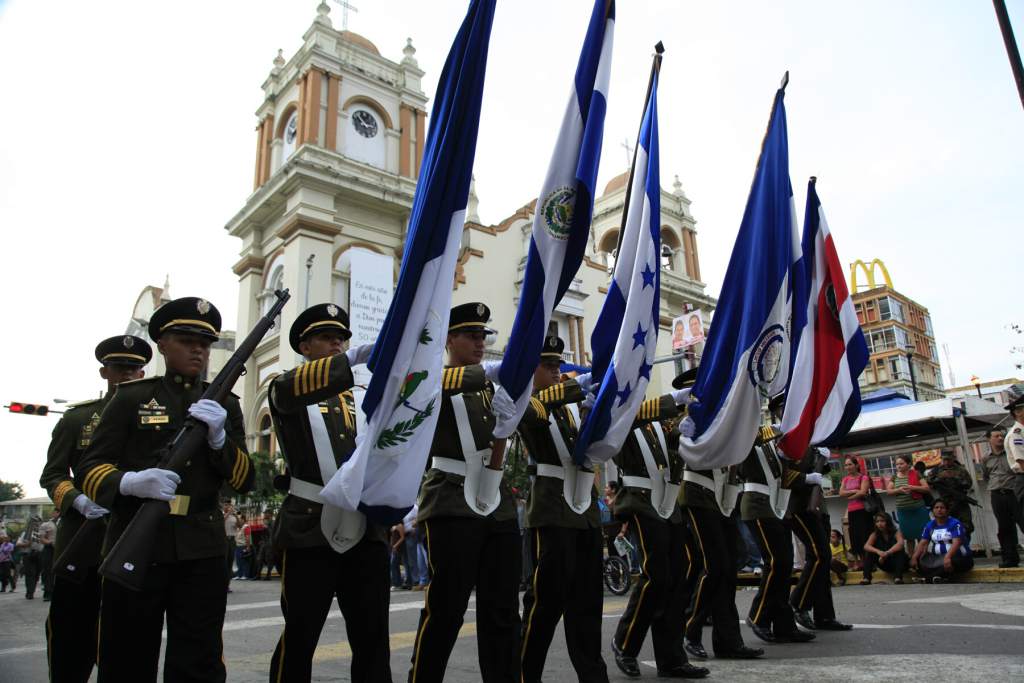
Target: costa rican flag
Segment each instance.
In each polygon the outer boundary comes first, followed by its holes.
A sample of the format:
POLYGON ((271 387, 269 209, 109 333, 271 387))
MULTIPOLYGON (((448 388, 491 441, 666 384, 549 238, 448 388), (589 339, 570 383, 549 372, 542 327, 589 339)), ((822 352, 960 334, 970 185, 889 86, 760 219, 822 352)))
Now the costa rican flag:
POLYGON ((593 407, 582 424, 573 455, 576 464, 605 462, 620 450, 643 400, 650 378, 658 333, 660 296, 660 184, 657 103, 657 86, 663 48, 659 42, 651 74, 649 90, 631 173, 631 181, 612 281, 591 339, 594 360, 592 374, 597 390, 593 407))
POLYGON ((788 162, 788 137, 784 97, 788 73, 782 87, 777 91, 751 190, 709 332, 692 395, 700 402, 690 405, 687 420, 692 422, 693 436, 680 438, 679 451, 686 463, 701 470, 741 463, 752 447, 760 420, 762 398, 781 392, 787 382, 791 348, 789 328, 800 249, 788 162))
POLYGON ((462 236, 478 130, 489 40, 496 0, 473 0, 451 48, 438 83, 396 292, 368 365, 373 374, 362 403, 368 426, 358 434, 356 450, 320 492, 325 501, 348 510, 361 510, 372 520, 389 525, 400 520, 414 504, 432 441, 440 407, 442 368, 456 262, 462 236))
POLYGON ((515 403, 514 413, 498 412, 494 434, 498 438, 506 438, 514 432, 529 402, 534 372, 539 362, 548 324, 554 310, 570 285, 582 261, 588 238, 593 208, 594 192, 601 151, 611 65, 614 27, 614 1, 596 0, 576 70, 574 85, 536 207, 523 285, 517 312, 499 374, 500 386, 495 397, 495 405, 515 403))
POLYGON ((780 451, 789 458, 800 459, 810 445, 830 445, 846 435, 860 413, 861 401, 858 380, 868 361, 868 348, 846 285, 845 276, 816 191, 816 178, 809 180, 805 215, 801 265, 806 283, 804 301, 794 303, 795 314, 798 307, 804 311, 802 329, 794 329, 794 343, 797 349, 787 391, 787 397, 782 423, 783 436, 779 443, 780 451))

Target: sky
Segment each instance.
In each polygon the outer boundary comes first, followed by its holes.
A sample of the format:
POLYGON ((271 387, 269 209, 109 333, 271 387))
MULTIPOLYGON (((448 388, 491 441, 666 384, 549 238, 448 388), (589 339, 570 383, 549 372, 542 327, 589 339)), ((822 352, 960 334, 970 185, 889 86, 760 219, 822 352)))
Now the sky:
MULTIPOLYGON (((718 295, 742 213, 775 90, 786 70, 791 176, 801 218, 808 176, 817 175, 819 194, 842 261, 881 258, 897 289, 930 309, 938 345, 948 344, 952 365, 941 359, 945 375, 965 385, 973 374, 986 381, 1018 375, 1009 347, 1022 342, 1007 326, 1024 318, 1012 288, 1020 279, 1020 200, 1024 195, 1024 117, 991 3, 950 0, 865 0, 855 3, 664 0, 620 0, 599 188, 627 167, 624 141, 636 138, 654 43, 666 45, 659 96, 662 181, 667 189, 678 174, 696 217, 702 274, 711 295, 718 295)), ((123 332, 141 288, 170 280, 172 296, 203 296, 218 305, 229 328, 237 317, 237 280, 231 270, 241 244, 222 229, 251 193, 256 141, 255 114, 277 48, 290 57, 316 15, 317 0, 149 3, 0 0, 0 225, 7 247, 0 252, 0 275, 7 321, 0 342, 2 403, 87 399, 103 390, 92 352, 99 339, 123 332)), ((496 223, 537 195, 563 111, 591 6, 590 0, 499 0, 491 41, 475 172, 482 220, 496 223)), ((462 0, 355 0, 348 27, 375 42, 384 57, 399 61, 407 36, 413 40, 429 97, 468 3, 462 0)), ((28 495, 43 495, 37 483, 55 417, 40 418, 0 413, 0 480, 22 482, 28 495)), ((1024 34, 1024 0, 1008 0, 1017 35, 1024 34)), ((341 9, 332 2, 331 20, 341 27, 341 9)))

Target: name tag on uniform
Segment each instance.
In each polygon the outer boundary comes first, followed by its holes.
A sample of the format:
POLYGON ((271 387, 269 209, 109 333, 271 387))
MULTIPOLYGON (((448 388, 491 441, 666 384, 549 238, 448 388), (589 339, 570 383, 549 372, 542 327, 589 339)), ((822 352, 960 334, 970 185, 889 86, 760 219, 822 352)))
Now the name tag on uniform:
POLYGON ((167 412, 167 408, 157 403, 155 398, 148 402, 140 404, 138 411, 139 426, 156 426, 157 429, 159 425, 169 424, 170 420, 167 412))
POLYGON ((177 495, 169 502, 170 514, 180 516, 187 515, 190 501, 190 496, 186 495, 177 495))
POLYGON ((165 414, 161 415, 140 415, 139 417, 141 425, 152 425, 169 424, 169 416, 165 414))

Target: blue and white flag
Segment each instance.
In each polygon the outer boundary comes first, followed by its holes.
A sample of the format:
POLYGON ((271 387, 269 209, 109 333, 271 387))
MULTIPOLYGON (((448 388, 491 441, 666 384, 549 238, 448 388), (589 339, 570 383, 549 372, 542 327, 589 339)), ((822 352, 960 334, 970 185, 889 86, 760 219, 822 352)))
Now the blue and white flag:
POLYGON ((657 111, 657 92, 661 45, 651 76, 650 87, 632 170, 630 190, 612 281, 591 339, 593 354, 593 382, 597 390, 594 405, 582 424, 573 457, 577 464, 605 462, 620 450, 644 398, 652 369, 658 332, 660 299, 660 178, 657 111))
POLYGON ((596 0, 575 75, 574 84, 544 182, 537 201, 523 285, 517 312, 499 374, 500 385, 494 404, 515 403, 515 413, 503 414, 498 410, 494 436, 505 439, 514 432, 529 402, 534 371, 537 366, 552 312, 570 285, 582 261, 588 239, 593 208, 595 186, 601 151, 612 55, 614 24, 614 2, 596 0))
POLYGON ((788 139, 783 88, 778 89, 746 208, 708 335, 692 395, 700 401, 689 406, 689 417, 694 423, 693 438, 681 437, 679 453, 688 464, 701 470, 741 463, 752 447, 760 421, 761 399, 778 393, 786 387, 791 352, 790 321, 793 299, 792 286, 801 252, 788 165, 788 139))
POLYGON ((373 520, 389 524, 401 519, 415 502, 440 410, 443 360, 457 256, 461 242, 478 131, 490 33, 496 0, 473 0, 448 55, 437 88, 396 291, 368 365, 373 374, 362 403, 368 426, 357 437, 357 448, 320 493, 327 502, 349 510, 360 510, 373 520))

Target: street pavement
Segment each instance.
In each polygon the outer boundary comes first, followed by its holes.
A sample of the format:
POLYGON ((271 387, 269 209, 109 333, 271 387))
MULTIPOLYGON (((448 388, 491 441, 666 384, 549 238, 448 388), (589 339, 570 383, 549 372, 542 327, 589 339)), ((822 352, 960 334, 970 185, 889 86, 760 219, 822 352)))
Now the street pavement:
MULTIPOLYGON (((847 586, 833 590, 840 618, 857 625, 851 633, 822 633, 810 644, 766 645, 767 657, 754 661, 707 661, 713 679, 721 681, 940 681, 1024 681, 1024 584, 912 585, 895 586, 877 583, 871 586, 847 586)), ((223 636, 229 681, 244 682, 266 681, 269 662, 282 626, 278 603, 279 583, 274 581, 233 581, 223 636)), ((18 594, 0 594, 0 682, 46 682, 46 657, 43 627, 48 603, 25 599, 20 585, 18 594)), ((423 596, 422 592, 392 592, 391 615, 391 661, 395 681, 405 681, 423 596)), ((329 616, 317 651, 313 679, 317 681, 347 681, 350 656, 344 621, 335 607, 329 616)), ((475 605, 473 601, 451 658, 446 681, 478 683, 475 605)), ((566 683, 575 679, 560 630, 548 658, 545 680, 566 683)), ((605 599, 604 642, 609 643, 617 620, 627 600, 608 594, 605 599)), ((649 638, 640 655, 645 680, 656 678, 649 638)), ((741 617, 745 614, 753 595, 752 589, 741 589, 736 596, 741 617)), ((605 654, 611 681, 625 681, 609 653, 605 654)), ((762 646, 745 626, 741 629, 748 645, 762 646)), ((711 646, 709 632, 704 643, 711 646)))

